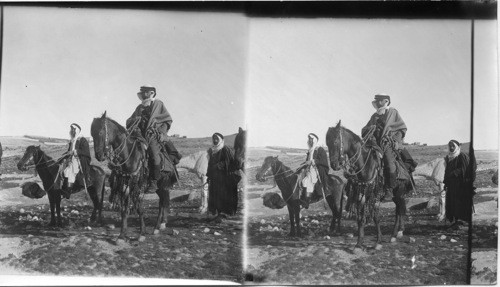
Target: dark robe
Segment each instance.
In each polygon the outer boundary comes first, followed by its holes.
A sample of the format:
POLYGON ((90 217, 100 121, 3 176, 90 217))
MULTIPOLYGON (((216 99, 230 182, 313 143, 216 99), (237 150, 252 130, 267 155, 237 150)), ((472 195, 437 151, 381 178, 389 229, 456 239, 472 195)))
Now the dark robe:
POLYGON ((213 153, 211 149, 208 150, 209 158, 207 173, 207 177, 209 182, 208 207, 208 211, 213 214, 222 212, 231 215, 235 214, 237 210, 238 200, 238 191, 237 186, 238 182, 235 180, 234 173, 234 157, 233 153, 229 147, 225 146, 217 152, 213 153))
POLYGON ((376 112, 372 115, 368 123, 362 129, 362 136, 364 137, 371 127, 373 125, 377 126, 376 132, 373 134, 376 138, 378 145, 384 136, 391 136, 398 130, 401 134, 401 138, 404 138, 407 130, 405 123, 399 113, 395 108, 389 107, 383 115, 378 115, 376 112))
MULTIPOLYGON (((81 137, 76 140, 75 145, 75 149, 77 153, 80 163, 83 174, 87 180, 86 185, 90 186, 91 182, 90 175, 89 176, 91 158, 89 144, 86 138, 82 137, 81 137)), ((68 152, 72 151, 71 150, 71 141, 68 145, 68 152)))
POLYGON ((444 180, 446 191, 446 218, 452 223, 456 218, 465 221, 469 221, 471 217, 472 206, 471 202, 472 198, 472 176, 468 170, 469 160, 469 156, 461 152, 456 158, 450 160, 448 156, 445 157, 446 165, 444 180))

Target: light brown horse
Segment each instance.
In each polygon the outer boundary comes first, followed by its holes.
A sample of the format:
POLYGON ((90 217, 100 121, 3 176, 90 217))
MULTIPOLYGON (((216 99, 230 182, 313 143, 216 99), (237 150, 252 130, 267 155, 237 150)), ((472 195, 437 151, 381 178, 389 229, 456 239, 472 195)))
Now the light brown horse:
MULTIPOLYGON (((113 170, 110 179, 110 183, 112 195, 119 197, 120 201, 122 224, 121 231, 119 237, 125 239, 127 231, 127 222, 131 204, 133 209, 137 211, 140 219, 140 235, 144 235, 146 231, 144 220, 144 211, 142 207, 142 196, 147 186, 148 170, 148 166, 145 148, 139 139, 135 138, 122 126, 115 121, 107 117, 106 112, 99 118, 94 118, 91 127, 91 132, 94 142, 94 147, 96 159, 101 162, 108 159, 109 167, 113 170)), ((176 175, 170 172, 161 172, 161 174, 156 192, 159 197, 159 210, 154 233, 161 229, 164 229, 169 211, 170 198, 169 191, 176 179, 176 175)))

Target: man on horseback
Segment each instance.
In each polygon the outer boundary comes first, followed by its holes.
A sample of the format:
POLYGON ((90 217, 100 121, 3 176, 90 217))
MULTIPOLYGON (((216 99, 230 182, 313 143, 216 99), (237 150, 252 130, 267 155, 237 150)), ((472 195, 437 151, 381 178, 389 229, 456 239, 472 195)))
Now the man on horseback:
POLYGON ((142 86, 137 94, 138 97, 141 101, 130 118, 126 122, 127 129, 134 128, 138 128, 140 131, 142 136, 146 139, 148 147, 149 161, 150 170, 149 179, 150 179, 148 188, 146 192, 154 192, 158 189, 157 182, 160 177, 161 167, 161 157, 160 159, 161 142, 167 140, 167 135, 172 123, 172 118, 162 101, 155 99, 156 93, 155 87, 149 86, 142 86))
POLYGON ((329 168, 328 159, 326 152, 323 147, 319 146, 318 143, 319 137, 315 134, 311 132, 308 136, 308 145, 309 149, 307 155, 306 161, 301 169, 302 171, 302 175, 301 186, 305 189, 306 193, 306 198, 302 200, 305 208, 308 208, 311 195, 314 192, 315 188, 323 188, 323 192, 326 192, 327 190, 329 168), (320 185, 318 187, 318 179, 320 185))
POLYGON ((70 125, 70 137, 71 137, 67 153, 63 158, 66 160, 64 167, 63 174, 64 178, 62 190, 65 197, 69 200, 78 172, 82 171, 82 181, 84 181, 83 186, 88 188, 92 183, 89 175, 90 163, 91 159, 88 141, 80 135, 81 128, 78 124, 74 123, 70 125))
POLYGON ((396 153, 402 146, 402 142, 407 130, 407 128, 403 120, 396 109, 388 106, 391 104, 390 96, 385 94, 377 94, 372 102, 372 104, 376 111, 371 117, 368 123, 362 130, 362 137, 371 136, 368 134, 372 133, 372 144, 377 145, 382 149, 384 168, 384 195, 381 201, 389 201, 393 196, 392 192, 397 183, 396 157, 396 153), (375 142, 373 142, 374 137, 375 142))

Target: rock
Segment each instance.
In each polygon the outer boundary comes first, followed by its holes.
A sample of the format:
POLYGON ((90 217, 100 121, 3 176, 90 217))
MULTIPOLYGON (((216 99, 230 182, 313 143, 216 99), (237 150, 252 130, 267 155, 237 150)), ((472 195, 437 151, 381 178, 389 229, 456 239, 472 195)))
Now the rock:
POLYGON ((172 230, 174 236, 175 236, 179 235, 179 231, 175 229, 172 230))
POLYGON ((70 213, 70 214, 79 215, 79 211, 77 210, 72 210, 70 213))
POLYGON ((32 221, 37 221, 40 219, 36 216, 35 215, 32 219, 32 221))
POLYGON ((268 230, 272 231, 273 229, 274 228, 270 225, 268 225, 267 228, 268 230))
POLYGON ((203 232, 206 233, 210 232, 210 229, 209 228, 205 228, 203 232))
POLYGON ((124 239, 120 238, 119 238, 115 241, 116 245, 124 245, 126 242, 124 239))
POLYGON ((452 238, 450 241, 450 242, 455 243, 458 241, 452 238))
POLYGON ((432 196, 434 197, 431 197, 429 201, 427 203, 426 209, 432 209, 439 208, 439 198, 436 196, 432 196))
POLYGON ((280 228, 279 227, 275 227, 271 230, 274 231, 280 231, 280 228))
POLYGON ((160 230, 165 230, 166 228, 166 223, 161 223, 160 226, 160 230))
POLYGON ((86 230, 88 230, 89 231, 93 229, 89 226, 87 226, 83 229, 86 230))
POLYGON ((329 237, 328 235, 323 238, 329 240, 330 239, 330 235, 329 237))
POLYGON ((415 243, 416 242, 415 238, 411 237, 409 237, 409 243, 415 243))
POLYGON ((444 235, 440 235, 442 236, 438 239, 442 240, 446 239, 446 236, 444 235))
POLYGON ((32 220, 32 217, 29 213, 26 218, 28 220, 32 220))
POLYGON ((314 224, 319 224, 319 221, 317 220, 312 220, 311 223, 314 224))
POLYGON ((115 225, 113 224, 108 224, 106 227, 106 229, 110 230, 114 230, 115 229, 115 225))
POLYGON ((27 234, 29 235, 26 237, 30 238, 34 236, 32 234, 27 234))
POLYGON ((382 249, 382 245, 380 244, 376 244, 375 249, 376 250, 381 250, 382 249))
POLYGON ((392 243, 396 243, 397 241, 398 240, 394 237, 391 237, 390 242, 392 243))
POLYGON ((26 211, 22 208, 19 210, 20 214, 24 214, 25 212, 26 211))
POLYGON ((263 218, 260 222, 261 224, 265 224, 266 222, 263 218))
POLYGON ((214 235, 218 236, 222 235, 218 232, 214 232, 214 235))
POLYGON ((86 241, 87 244, 90 244, 92 241, 92 239, 88 238, 86 241))
POLYGON ((154 229, 153 234, 153 235, 157 235, 161 232, 157 229, 154 229))
POLYGON ((138 241, 140 242, 144 242, 146 239, 146 237, 142 235, 140 237, 139 235, 138 241))
POLYGON ((352 238, 355 236, 351 233, 347 233, 346 236, 348 238, 352 238))

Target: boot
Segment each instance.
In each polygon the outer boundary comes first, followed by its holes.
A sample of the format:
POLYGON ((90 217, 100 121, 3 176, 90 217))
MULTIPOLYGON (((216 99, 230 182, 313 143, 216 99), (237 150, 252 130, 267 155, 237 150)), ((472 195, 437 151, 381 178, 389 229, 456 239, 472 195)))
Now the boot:
POLYGON ((151 179, 150 179, 148 187, 145 193, 152 193, 156 192, 158 188, 157 183, 157 182, 160 177, 160 166, 158 165, 154 165, 151 171, 151 179))

